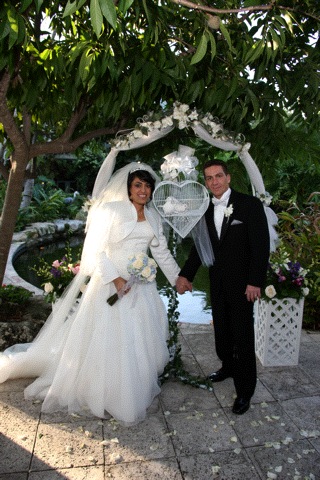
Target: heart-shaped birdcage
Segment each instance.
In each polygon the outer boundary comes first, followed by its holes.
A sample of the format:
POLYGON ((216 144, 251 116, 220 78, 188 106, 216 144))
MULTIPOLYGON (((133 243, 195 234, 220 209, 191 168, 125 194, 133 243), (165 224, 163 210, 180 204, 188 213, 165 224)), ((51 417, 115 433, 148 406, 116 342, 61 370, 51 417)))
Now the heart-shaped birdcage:
POLYGON ((188 180, 182 182, 176 183, 169 181, 164 181, 158 184, 153 194, 153 203, 156 209, 168 224, 184 239, 201 218, 207 209, 209 202, 209 196, 207 191, 204 186, 197 182, 188 180))

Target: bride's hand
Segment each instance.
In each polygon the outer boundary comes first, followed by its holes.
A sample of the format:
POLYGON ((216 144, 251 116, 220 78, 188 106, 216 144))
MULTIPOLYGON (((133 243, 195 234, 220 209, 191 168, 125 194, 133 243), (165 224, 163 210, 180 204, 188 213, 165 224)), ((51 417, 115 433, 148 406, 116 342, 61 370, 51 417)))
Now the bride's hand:
POLYGON ((117 277, 117 278, 113 280, 113 282, 117 290, 117 292, 121 292, 120 291, 124 294, 128 293, 130 289, 130 287, 129 286, 126 290, 125 286, 127 283, 127 282, 124 278, 120 277, 117 277))

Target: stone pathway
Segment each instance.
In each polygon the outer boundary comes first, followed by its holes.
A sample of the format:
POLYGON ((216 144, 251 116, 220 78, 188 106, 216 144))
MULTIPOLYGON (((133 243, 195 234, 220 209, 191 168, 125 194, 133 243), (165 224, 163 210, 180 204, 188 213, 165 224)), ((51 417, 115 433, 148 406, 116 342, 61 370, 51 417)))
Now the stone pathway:
MULTIPOLYGON (((111 418, 104 420, 60 414, 50 415, 40 413, 41 404, 23 400, 23 389, 31 380, 13 380, 0 385, 0 480, 56 480, 60 479, 79 480, 128 479, 143 480, 204 480, 216 478, 222 480, 288 480, 320 479, 320 334, 302 331, 299 365, 292 367, 263 367, 259 364, 257 389, 249 411, 241 417, 231 413, 234 396, 233 382, 230 378, 214 386, 214 393, 170 380, 164 384, 160 395, 151 406, 146 420, 135 427, 126 428, 119 425, 111 418)), ((193 374, 206 375, 220 366, 214 351, 213 331, 211 325, 181 324, 181 336, 182 356, 186 369, 193 374)))

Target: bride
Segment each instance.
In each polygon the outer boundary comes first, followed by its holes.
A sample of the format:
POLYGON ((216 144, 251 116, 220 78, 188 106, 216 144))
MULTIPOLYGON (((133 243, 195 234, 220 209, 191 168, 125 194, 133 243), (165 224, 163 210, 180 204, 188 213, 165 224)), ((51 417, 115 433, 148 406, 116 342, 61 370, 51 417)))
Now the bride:
POLYGON ((14 345, 0 355, 0 382, 15 378, 31 377, 36 378, 25 390, 25 399, 43 399, 42 411, 47 412, 66 410, 70 413, 92 414, 103 419, 108 413, 124 425, 132 425, 143 420, 147 409, 160 390, 158 379, 169 359, 167 346, 168 324, 165 307, 158 293, 155 281, 129 284, 128 259, 131 255, 150 252, 170 283, 174 286, 180 270, 169 250, 162 230, 161 219, 154 209, 148 205, 158 179, 154 171, 146 164, 132 163, 115 172, 89 211, 87 223, 87 232, 82 255, 80 270, 63 295, 54 305, 52 313, 34 341, 29 344, 14 345), (119 299, 111 306, 107 300, 118 291, 119 299))

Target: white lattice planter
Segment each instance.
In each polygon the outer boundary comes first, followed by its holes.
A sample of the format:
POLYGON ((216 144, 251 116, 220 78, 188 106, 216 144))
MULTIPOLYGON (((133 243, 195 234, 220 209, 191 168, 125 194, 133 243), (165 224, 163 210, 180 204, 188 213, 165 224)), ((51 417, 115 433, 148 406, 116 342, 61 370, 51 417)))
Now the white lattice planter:
POLYGON ((298 300, 293 298, 277 299, 275 298, 269 301, 261 300, 255 303, 255 346, 256 354, 263 366, 292 366, 298 364, 303 311, 304 303, 304 299, 298 300))

